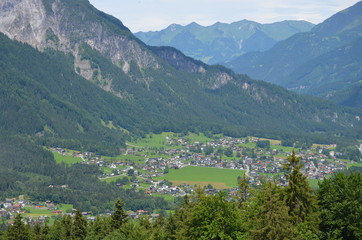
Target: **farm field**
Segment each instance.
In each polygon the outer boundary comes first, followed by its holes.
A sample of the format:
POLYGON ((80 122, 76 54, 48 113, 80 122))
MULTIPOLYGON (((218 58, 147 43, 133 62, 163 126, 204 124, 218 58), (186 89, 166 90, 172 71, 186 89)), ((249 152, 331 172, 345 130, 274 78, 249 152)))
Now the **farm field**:
POLYGON ((56 152, 53 152, 54 158, 58 164, 63 163, 67 163, 65 164, 71 165, 73 164, 82 162, 82 159, 80 158, 75 157, 67 155, 65 155, 65 156, 56 152))
MULTIPOLYGON (((147 137, 134 142, 129 142, 126 144, 130 147, 141 148, 166 148, 164 149, 171 148, 180 148, 180 146, 169 146, 167 143, 166 138, 178 140, 176 139, 180 138, 178 134, 171 132, 164 132, 160 134, 153 134, 147 135, 147 137)), ((190 133, 186 136, 184 136, 184 139, 188 142, 192 143, 197 142, 204 143, 212 141, 213 139, 207 137, 203 134, 202 133, 198 134, 192 133, 190 133)))
MULTIPOLYGON (((57 215, 55 214, 53 214, 52 211, 47 209, 48 208, 42 209, 40 209, 30 206, 26 207, 23 209, 29 212, 22 215, 25 217, 30 217, 34 219, 36 219, 39 217, 43 216, 47 217, 53 217, 57 215)), ((72 204, 61 204, 57 206, 59 210, 62 210, 63 214, 68 212, 72 212, 73 206, 72 204)), ((50 225, 54 224, 54 220, 55 219, 51 218, 49 219, 49 223, 50 225)))
POLYGON ((185 184, 202 186, 206 186, 209 184, 213 185, 213 187, 220 189, 231 188, 237 186, 237 177, 243 175, 245 171, 239 170, 229 169, 225 169, 206 167, 189 166, 177 170, 171 169, 169 173, 165 175, 161 178, 159 180, 165 179, 170 181, 177 185, 180 184, 185 184))

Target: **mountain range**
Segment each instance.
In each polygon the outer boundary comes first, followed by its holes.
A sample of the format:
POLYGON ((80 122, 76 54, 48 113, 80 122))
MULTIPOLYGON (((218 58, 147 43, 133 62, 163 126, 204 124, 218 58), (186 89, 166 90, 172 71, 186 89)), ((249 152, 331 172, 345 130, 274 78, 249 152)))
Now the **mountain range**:
POLYGON ((269 50, 262 52, 254 52, 245 54, 233 60, 226 65, 237 72, 245 73, 254 78, 278 84, 297 92, 307 94, 324 97, 339 103, 355 107, 362 107, 361 97, 362 63, 362 2, 358 2, 353 6, 337 13, 320 24, 316 25, 310 32, 298 33, 285 40, 279 42, 269 50))
POLYGON ((0 38, 1 45, 0 65, 3 69, 0 73, 0 85, 1 131, 12 134, 24 134, 35 137, 37 141, 43 144, 72 147, 73 149, 90 148, 100 151, 114 151, 128 138, 150 132, 173 131, 198 131, 220 133, 232 136, 252 135, 268 137, 301 139, 312 138, 316 141, 333 141, 333 136, 356 138, 362 135, 361 111, 336 105, 330 102, 307 96, 300 96, 281 87, 261 81, 254 80, 245 75, 236 74, 223 66, 211 66, 189 57, 172 47, 150 47, 135 37, 121 21, 96 9, 86 0, 3 0, 0 4, 0 31, 4 33, 0 38))
POLYGON ((230 61, 232 59, 246 53, 256 51, 265 51, 271 48, 278 42, 300 32, 310 31, 314 24, 304 21, 285 21, 268 24, 261 24, 256 22, 245 20, 234 22, 229 24, 218 22, 210 26, 204 27, 194 22, 188 25, 184 26, 173 24, 167 28, 160 31, 138 32, 134 35, 147 44, 153 46, 171 46, 180 50, 186 55, 209 64, 218 64, 230 61))

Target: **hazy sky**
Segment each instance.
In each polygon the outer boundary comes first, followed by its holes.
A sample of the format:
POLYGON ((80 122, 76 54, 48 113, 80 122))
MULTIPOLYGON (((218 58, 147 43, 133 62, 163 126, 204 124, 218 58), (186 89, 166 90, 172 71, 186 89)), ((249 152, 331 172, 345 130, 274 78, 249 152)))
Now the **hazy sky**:
POLYGON ((204 26, 211 25, 218 21, 228 23, 245 19, 255 21, 262 23, 268 23, 285 20, 306 20, 316 24, 323 21, 337 12, 355 4, 359 0, 89 0, 97 8, 120 19, 132 32, 142 31, 161 30, 173 23, 184 25, 188 24, 194 21, 204 26))

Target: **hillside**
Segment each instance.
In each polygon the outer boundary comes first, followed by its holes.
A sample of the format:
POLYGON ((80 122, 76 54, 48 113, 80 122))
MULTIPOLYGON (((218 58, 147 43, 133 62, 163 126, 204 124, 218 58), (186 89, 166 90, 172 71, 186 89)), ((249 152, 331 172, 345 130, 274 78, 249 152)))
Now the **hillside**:
MULTIPOLYGON (((208 131, 230 135, 249 135, 282 138, 292 137, 299 138, 315 138, 319 141, 332 141, 331 136, 354 137, 361 135, 360 111, 340 107, 328 102, 295 94, 275 85, 253 80, 245 75, 238 75, 222 66, 210 66, 188 57, 172 47, 149 47, 133 36, 129 30, 118 20, 94 8, 85 0, 72 1, 56 0, 49 1, 35 0, 22 0, 15 2, 7 0, 0 3, 0 30, 13 39, 28 43, 45 53, 41 53, 21 44, 4 39, 5 43, 16 45, 20 50, 11 57, 3 55, 5 73, 10 69, 14 69, 14 73, 7 74, 13 77, 19 72, 30 76, 21 81, 28 86, 27 93, 47 91, 65 106, 58 110, 57 105, 48 104, 42 110, 46 97, 40 97, 35 94, 29 96, 29 101, 14 99, 18 106, 7 105, 3 106, 8 112, 18 108, 24 102, 29 103, 28 111, 24 111, 23 115, 14 115, 17 122, 3 116, 2 120, 6 130, 30 135, 48 133, 56 138, 74 138, 91 140, 103 135, 98 141, 115 145, 122 142, 112 140, 121 133, 128 132, 139 135, 148 132, 175 131, 208 131), (23 133, 17 126, 29 126, 27 113, 38 123, 23 133), (29 52, 28 60, 22 59, 24 54, 22 48, 29 52), (74 106, 74 114, 67 115, 68 107, 74 106), (59 127, 69 122, 70 129, 59 127), (47 108, 56 113, 47 115, 47 108)), ((21 89, 20 77, 4 78, 2 89, 7 89, 10 84, 14 84, 14 91, 21 89)))
POLYGON ((332 98, 336 92, 342 91, 346 88, 348 88, 356 84, 362 80, 361 70, 362 60, 362 48, 362 36, 352 42, 321 55, 307 62, 298 68, 289 75, 287 80, 282 84, 288 88, 292 89, 301 93, 305 93, 332 98))
POLYGON ((283 40, 297 33, 309 31, 314 25, 308 22, 302 21, 285 21, 268 24, 261 24, 256 22, 245 20, 228 24, 219 22, 205 27, 194 23, 184 26, 173 24, 167 28, 160 31, 144 32, 138 32, 134 35, 147 44, 153 46, 171 46, 180 50, 186 55, 210 64, 227 62, 236 57, 248 52, 255 51, 264 51, 269 49, 275 45, 278 41, 283 40))
POLYGON ((248 74, 252 77, 281 85, 299 92, 321 96, 329 96, 334 95, 336 90, 347 88, 361 80, 360 58, 361 52, 360 46, 362 30, 362 1, 353 6, 334 15, 322 23, 316 26, 309 32, 297 34, 277 44, 270 50, 263 52, 248 53, 232 61, 228 66, 238 72, 248 74))

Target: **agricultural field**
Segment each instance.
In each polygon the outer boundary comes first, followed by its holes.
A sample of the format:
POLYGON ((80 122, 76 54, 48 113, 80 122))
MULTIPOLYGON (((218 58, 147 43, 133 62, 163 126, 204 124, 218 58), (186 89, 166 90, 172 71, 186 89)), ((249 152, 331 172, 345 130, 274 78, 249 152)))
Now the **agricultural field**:
MULTIPOLYGON (((177 134, 172 132, 164 132, 160 134, 150 134, 145 137, 134 142, 128 142, 127 145, 128 147, 143 148, 166 148, 164 149, 171 148, 178 148, 181 146, 179 145, 175 145, 171 146, 167 141, 166 139, 175 140, 181 138, 181 134, 177 134)), ((189 143, 193 143, 197 142, 202 143, 206 143, 212 141, 213 139, 206 137, 203 133, 197 134, 193 133, 189 133, 187 136, 183 136, 184 140, 189 143)))
POLYGON ((245 171, 239 170, 204 167, 188 166, 181 169, 176 170, 172 168, 169 173, 164 175, 159 180, 165 179, 170 181, 176 185, 183 184, 188 184, 192 186, 195 185, 202 186, 206 186, 209 184, 218 189, 222 189, 231 188, 237 186, 237 177, 243 175, 245 171))
POLYGON ((64 155, 60 154, 57 152, 53 152, 54 159, 55 159, 58 164, 63 163, 67 163, 65 164, 71 165, 73 164, 82 162, 82 159, 78 157, 74 157, 70 155, 64 155))
MULTIPOLYGON (((44 209, 40 208, 36 208, 32 206, 26 206, 28 207, 24 207, 24 210, 28 213, 24 213, 23 216, 26 218, 30 217, 31 218, 36 219, 40 217, 49 217, 49 223, 51 226, 54 222, 54 219, 50 217, 54 217, 58 215, 51 212, 53 211, 46 208, 44 209)), ((58 210, 62 210, 63 214, 66 213, 71 213, 73 208, 73 205, 69 204, 60 204, 56 206, 58 210)))

